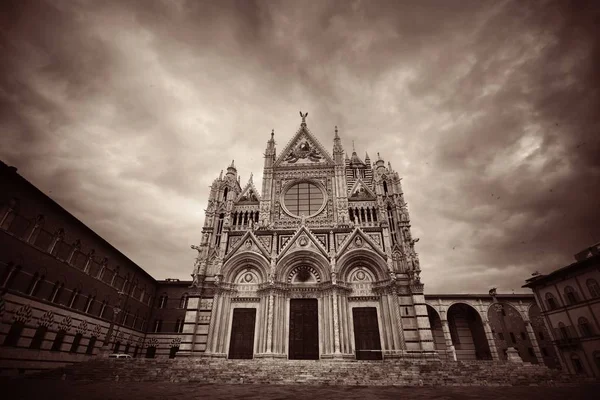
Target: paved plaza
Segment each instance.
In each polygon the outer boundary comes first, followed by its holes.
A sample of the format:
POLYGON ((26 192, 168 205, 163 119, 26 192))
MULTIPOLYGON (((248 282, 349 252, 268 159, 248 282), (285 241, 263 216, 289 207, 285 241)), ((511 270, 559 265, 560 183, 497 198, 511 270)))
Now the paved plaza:
POLYGON ((13 400, 24 399, 43 399, 126 400, 209 399, 213 400, 230 399, 263 399, 267 400, 284 399, 304 400, 331 399, 357 400, 361 399, 432 399, 441 400, 498 399, 515 400, 520 399, 537 400, 596 399, 600 385, 591 385, 572 387, 405 387, 304 386, 264 385, 208 385, 188 383, 120 382, 98 382, 31 380, 0 381, 2 397, 13 400))

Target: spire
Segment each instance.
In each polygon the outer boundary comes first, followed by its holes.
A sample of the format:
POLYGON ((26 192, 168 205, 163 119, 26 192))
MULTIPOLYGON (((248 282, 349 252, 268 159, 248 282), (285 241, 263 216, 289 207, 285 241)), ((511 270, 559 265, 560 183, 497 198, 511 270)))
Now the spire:
POLYGON ((237 174, 237 170, 234 163, 234 160, 232 160, 232 162, 228 168, 227 167, 227 171, 226 175, 231 175, 236 176, 237 174))
POLYGON ((365 152, 365 162, 367 162, 367 164, 370 160, 370 158, 367 152, 365 152))
POLYGON ((235 170, 234 160, 232 160, 232 162, 229 167, 230 168, 234 168, 235 170))
POLYGON ((343 153, 343 148, 341 142, 341 140, 338 134, 338 128, 339 127, 335 126, 334 143, 333 150, 334 158, 336 162, 340 163, 342 162, 342 158, 341 154, 343 153))
POLYGON ((223 170, 220 171, 219 180, 222 180, 223 176, 223 170))
POLYGON ((352 143, 353 151, 353 155, 356 154, 355 146, 355 142, 353 139, 352 143))
POLYGON ((335 134, 334 138, 336 139, 339 139, 338 132, 338 128, 336 124, 335 129, 335 134))

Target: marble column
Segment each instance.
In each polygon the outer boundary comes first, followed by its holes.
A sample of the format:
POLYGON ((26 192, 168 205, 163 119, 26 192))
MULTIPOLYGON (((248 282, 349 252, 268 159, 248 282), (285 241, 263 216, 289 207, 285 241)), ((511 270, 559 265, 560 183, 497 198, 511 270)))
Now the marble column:
POLYGON ((333 305, 333 318, 334 340, 334 355, 341 355, 340 348, 340 329, 339 316, 338 297, 338 293, 334 290, 332 295, 333 305))
POLYGON ((273 341, 273 316, 274 296, 271 292, 268 297, 267 310, 267 330, 266 345, 266 349, 265 353, 268 354, 272 353, 273 341))

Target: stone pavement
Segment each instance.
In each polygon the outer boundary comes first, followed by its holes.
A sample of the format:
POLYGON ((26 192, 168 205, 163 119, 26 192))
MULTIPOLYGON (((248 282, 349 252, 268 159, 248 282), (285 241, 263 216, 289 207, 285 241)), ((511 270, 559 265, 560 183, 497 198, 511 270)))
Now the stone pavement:
POLYGON ((95 382, 16 379, 14 380, 0 380, 0 397, 11 400, 48 399, 116 400, 125 399, 129 400, 208 399, 214 400, 229 399, 258 399, 273 400, 278 399, 313 400, 317 399, 330 400, 342 399, 346 400, 381 399, 398 399, 407 400, 412 399, 459 400, 480 399, 517 400, 521 399, 534 400, 579 400, 596 399, 600 389, 600 384, 590 384, 571 387, 414 387, 314 386, 258 385, 210 385, 194 383, 150 382, 95 382))

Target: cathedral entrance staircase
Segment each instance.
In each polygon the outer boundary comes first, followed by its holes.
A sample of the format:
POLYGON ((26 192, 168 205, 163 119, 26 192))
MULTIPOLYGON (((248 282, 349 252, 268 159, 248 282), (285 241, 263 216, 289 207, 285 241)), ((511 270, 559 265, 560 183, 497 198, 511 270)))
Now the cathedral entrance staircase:
POLYGON ((366 361, 260 360, 232 360, 196 358, 175 359, 100 359, 53 370, 31 376, 37 379, 54 379, 100 381, 148 381, 171 382, 197 382, 203 384, 268 384, 402 386, 472 386, 573 385, 596 381, 590 378, 568 375, 560 371, 549 369, 545 366, 491 361, 474 361, 402 360, 366 361))

